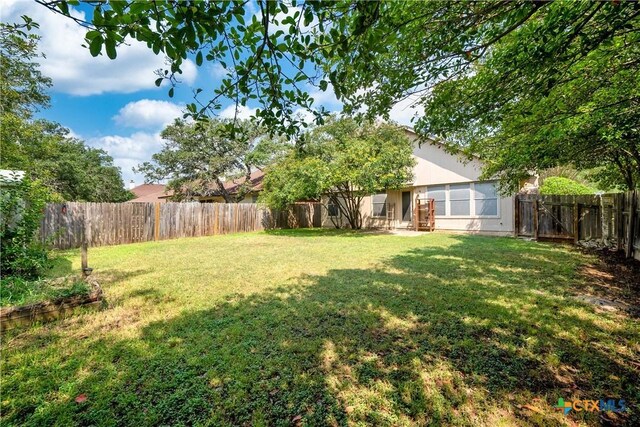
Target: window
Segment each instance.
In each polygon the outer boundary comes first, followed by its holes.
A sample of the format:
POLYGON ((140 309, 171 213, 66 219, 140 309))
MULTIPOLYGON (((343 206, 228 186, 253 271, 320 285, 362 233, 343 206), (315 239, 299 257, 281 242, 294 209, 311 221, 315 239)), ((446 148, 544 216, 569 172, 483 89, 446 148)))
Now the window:
POLYGON ((377 217, 386 217, 386 201, 387 195, 383 193, 381 194, 376 194, 372 196, 372 216, 377 217))
POLYGON ((444 185, 440 185, 436 186, 429 186, 427 190, 427 198, 431 199, 432 198, 434 199, 434 203, 435 215, 443 216, 446 215, 446 205, 445 207, 446 199, 446 189, 444 185))
POLYGON ((449 187, 450 215, 455 216, 466 216, 470 215, 470 184, 451 184, 449 187))
POLYGON ((329 202, 328 207, 328 215, 331 217, 335 217, 339 216, 339 211, 338 206, 334 203, 329 202))
POLYGON ((474 198, 475 200, 475 215, 482 216, 498 216, 498 198, 494 182, 483 182, 474 184, 475 194, 474 198))

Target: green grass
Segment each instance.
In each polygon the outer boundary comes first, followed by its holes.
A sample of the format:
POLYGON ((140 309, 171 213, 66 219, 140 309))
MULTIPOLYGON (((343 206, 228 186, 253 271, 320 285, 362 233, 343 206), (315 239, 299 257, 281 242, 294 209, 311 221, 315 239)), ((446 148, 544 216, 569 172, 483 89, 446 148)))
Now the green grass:
POLYGON ((54 280, 48 279, 26 280, 16 277, 3 277, 0 282, 0 307, 23 305, 45 301, 53 301, 83 294, 88 294, 90 290, 88 285, 82 281, 80 277, 65 277, 54 280))
MULTIPOLYGON (((4 336, 2 356, 2 422, 6 425, 420 425, 546 425, 599 424, 599 414, 575 413, 566 417, 552 407, 559 399, 624 398, 632 409, 624 417, 606 416, 611 422, 638 422, 639 380, 637 365, 640 337, 637 322, 618 313, 599 313, 571 296, 581 288, 583 279, 575 272, 591 258, 564 247, 507 238, 429 234, 419 237, 301 230, 208 237, 90 249, 89 263, 104 289, 109 308, 4 336), (76 403, 75 398, 84 393, 86 402, 76 403)), ((79 268, 79 256, 71 252, 55 274, 79 268)))

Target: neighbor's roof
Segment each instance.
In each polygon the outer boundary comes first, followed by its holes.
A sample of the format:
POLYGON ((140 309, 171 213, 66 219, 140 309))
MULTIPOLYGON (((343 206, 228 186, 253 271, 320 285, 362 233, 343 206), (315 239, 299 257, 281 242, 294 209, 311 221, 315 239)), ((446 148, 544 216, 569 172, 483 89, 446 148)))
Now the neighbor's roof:
MULTIPOLYGON (((261 191, 263 187, 263 180, 265 175, 263 171, 259 169, 250 174, 249 182, 253 191, 261 191)), ((224 183, 224 186, 231 195, 237 192, 240 186, 244 184, 246 180, 246 176, 244 176, 235 180, 230 180, 224 183)))
MULTIPOLYGON (((251 187, 251 191, 261 191, 263 188, 263 181, 265 173, 262 170, 258 169, 251 173, 249 180, 251 187)), ((231 194, 236 194, 241 186, 245 183, 247 177, 243 176, 233 180, 228 180, 223 184, 225 189, 231 194)), ((221 196, 221 192, 217 189, 216 190, 213 186, 211 187, 212 191, 205 197, 221 196)), ((161 197, 166 198, 173 196, 173 191, 169 191, 161 197)))
POLYGON ((164 184, 142 184, 130 190, 136 197, 128 202, 156 202, 165 201, 163 198, 167 196, 166 187, 164 184))

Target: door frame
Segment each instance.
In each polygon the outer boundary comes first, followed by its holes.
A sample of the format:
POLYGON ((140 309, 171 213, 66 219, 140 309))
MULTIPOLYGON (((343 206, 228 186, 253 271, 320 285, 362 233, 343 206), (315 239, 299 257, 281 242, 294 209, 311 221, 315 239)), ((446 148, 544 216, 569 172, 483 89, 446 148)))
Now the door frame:
POLYGON ((400 193, 401 204, 399 223, 403 225, 409 226, 412 222, 413 218, 413 189, 407 190, 401 190, 400 193), (408 208, 409 210, 408 214, 409 218, 405 220, 404 213, 404 196, 405 192, 409 194, 409 198, 408 200, 409 204, 408 208))

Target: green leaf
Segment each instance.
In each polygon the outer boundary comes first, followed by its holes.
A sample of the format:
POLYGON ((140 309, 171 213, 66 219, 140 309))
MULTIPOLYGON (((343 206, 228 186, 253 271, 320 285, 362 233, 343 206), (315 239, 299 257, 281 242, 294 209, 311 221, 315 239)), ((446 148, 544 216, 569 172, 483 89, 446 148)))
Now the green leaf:
POLYGON ((116 58, 117 56, 115 41, 113 38, 106 38, 104 44, 105 42, 105 48, 107 56, 112 60, 116 58))
POLYGON ((196 64, 199 66, 201 66, 203 62, 203 55, 201 51, 198 51, 197 55, 196 56, 196 64))
POLYGON ((168 95, 171 99, 174 95, 174 88, 172 88, 174 87, 170 88, 168 92, 168 95))
POLYGON ((101 36, 101 34, 99 31, 95 30, 91 30, 86 33, 85 38, 88 40, 92 40, 97 37, 101 36))
POLYGON ((101 35, 97 37, 96 37, 90 41, 89 47, 90 53, 93 57, 97 57, 100 54, 103 42, 102 36, 101 35))
POLYGON ((163 78, 159 78, 155 80, 155 85, 158 87, 162 84, 163 78))
POLYGON ((58 3, 58 7, 63 14, 68 15, 69 15, 69 10, 67 2, 63 1, 63 2, 58 3))

